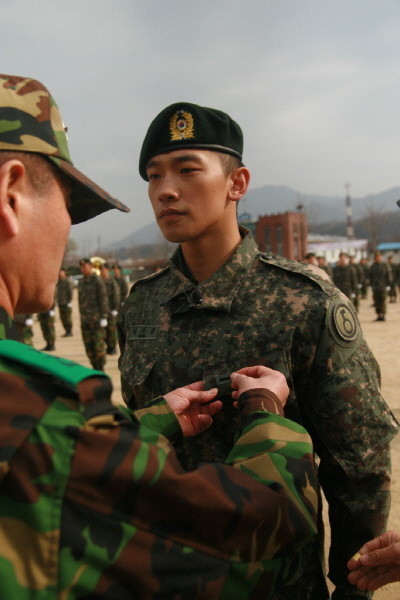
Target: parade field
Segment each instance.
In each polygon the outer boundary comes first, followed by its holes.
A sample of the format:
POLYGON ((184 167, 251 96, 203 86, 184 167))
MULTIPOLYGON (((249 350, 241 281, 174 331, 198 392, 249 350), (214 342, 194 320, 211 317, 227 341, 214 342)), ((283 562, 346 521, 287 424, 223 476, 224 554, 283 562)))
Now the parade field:
MULTIPOLYGON (((376 316, 372 307, 371 294, 367 299, 361 301, 359 317, 366 338, 380 365, 382 374, 382 394, 399 421, 400 419, 400 302, 388 305, 388 311, 385 322, 375 322, 376 316)), ((73 310, 74 326, 73 337, 62 338, 63 329, 57 313, 56 328, 56 355, 74 360, 88 366, 91 366, 86 356, 80 332, 77 300, 75 291, 73 310)), ((400 530, 400 437, 397 436, 392 445, 392 461, 393 465, 392 488, 393 492, 391 513, 389 521, 389 528, 400 530)), ((118 356, 107 356, 106 371, 113 381, 114 387, 114 394, 113 398, 115 402, 122 402, 117 364, 118 356)), ((374 594, 374 600, 400 600, 400 582, 386 586, 374 594)), ((36 348, 40 349, 45 345, 39 325, 35 318, 33 343, 36 348)), ((329 531, 327 526, 327 538, 329 538, 329 531)))

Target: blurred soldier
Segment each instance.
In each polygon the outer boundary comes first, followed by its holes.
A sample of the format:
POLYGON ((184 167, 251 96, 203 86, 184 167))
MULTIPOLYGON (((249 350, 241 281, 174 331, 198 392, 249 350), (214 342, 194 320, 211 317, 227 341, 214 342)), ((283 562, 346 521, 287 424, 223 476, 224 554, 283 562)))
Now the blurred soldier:
POLYGON ((383 258, 380 252, 377 250, 374 254, 374 261, 369 270, 369 276, 370 284, 372 289, 374 305, 377 316, 376 321, 385 321, 386 309, 386 302, 388 293, 391 289, 392 279, 390 268, 387 263, 383 262, 383 258))
MULTIPOLYGON (((397 430, 395 421, 379 392, 379 368, 364 338, 352 303, 338 290, 325 272, 311 264, 306 265, 258 250, 250 231, 237 225, 237 204, 248 190, 250 171, 242 164, 243 136, 239 125, 222 111, 189 103, 177 103, 164 109, 151 123, 144 139, 139 160, 139 173, 148 183, 148 193, 158 225, 167 240, 179 244, 167 265, 158 272, 135 283, 119 314, 121 388, 126 402, 132 407, 145 406, 151 398, 169 388, 171 380, 182 382, 201 379, 210 387, 217 385, 224 407, 214 420, 213 426, 200 437, 178 442, 176 448, 185 467, 189 469, 202 462, 218 461, 228 452, 237 431, 237 418, 224 383, 230 370, 236 365, 262 362, 283 372, 292 387, 287 408, 295 420, 310 429, 320 461, 319 477, 329 502, 331 529, 330 577, 335 586, 333 600, 353 600, 354 590, 347 581, 347 560, 359 546, 358 541, 368 539, 371 529, 382 532, 390 504, 389 483, 389 442, 397 430)), ((324 572, 321 525, 321 545, 307 546, 299 569, 290 584, 277 590, 274 600, 323 600, 329 597, 324 572)), ((240 597, 240 591, 234 588, 231 598, 240 597)))
POLYGON ((64 268, 61 268, 59 272, 59 277, 56 288, 56 297, 61 321, 65 331, 62 337, 69 337, 73 335, 72 332, 73 325, 72 316, 73 284, 67 275, 64 268))
POLYGON ((18 336, 19 341, 23 343, 28 345, 33 346, 33 315, 29 313, 27 314, 14 314, 14 322, 15 326, 18 336))
POLYGON ((353 269, 353 271, 356 282, 354 304, 358 313, 360 303, 363 279, 364 279, 364 271, 361 265, 356 262, 355 256, 349 256, 349 267, 353 269))
POLYGON ((396 303, 397 299, 398 274, 399 266, 398 264, 394 263, 392 254, 387 259, 387 263, 390 268, 391 272, 392 281, 390 286, 389 295, 389 303, 396 303))
POLYGON ((335 284, 354 304, 356 296, 357 284, 356 276, 354 270, 349 265, 349 258, 347 254, 341 251, 337 264, 333 268, 333 280, 335 284))
POLYGON ((128 285, 126 280, 124 276, 123 275, 121 268, 119 264, 114 265, 114 277, 119 287, 120 291, 120 306, 122 305, 128 295, 128 285))
POLYGON ((106 353, 110 355, 115 355, 117 352, 117 336, 116 321, 120 304, 120 291, 119 286, 115 278, 110 276, 110 265, 105 261, 100 267, 100 275, 103 280, 106 287, 108 299, 109 310, 107 318, 106 337, 106 353))
POLYGON ((367 298, 369 283, 369 269, 368 260, 367 258, 363 258, 360 260, 360 264, 363 270, 363 275, 361 292, 361 296, 362 300, 367 298))
POLYGON ((262 366, 243 369, 229 376, 240 423, 238 435, 225 464, 203 465, 189 474, 183 470, 175 454, 173 440, 204 432, 223 403, 214 400, 218 389, 204 391, 201 381, 167 393, 136 414, 111 402, 112 382, 106 375, 70 361, 44 354, 16 341, 12 318, 15 313, 43 312, 53 304, 55 284, 71 226, 115 207, 128 210, 76 169, 71 161, 61 117, 54 99, 40 82, 24 77, 0 75, 0 542, 0 600, 89 599, 183 600, 194 599, 220 600, 235 597, 238 588, 241 600, 259 597, 270 600, 299 567, 305 543, 315 536, 318 503, 311 442, 304 428, 284 418, 283 410, 289 389, 283 374, 262 366))
POLYGON ((88 358, 94 369, 100 370, 104 370, 106 357, 105 350, 105 333, 108 322, 107 321, 109 310, 107 291, 103 280, 93 272, 93 264, 89 258, 84 258, 79 263, 83 277, 79 280, 78 287, 78 295, 82 336, 88 358))
POLYGON ((323 269, 332 279, 333 277, 333 268, 329 265, 326 262, 326 261, 325 257, 321 255, 317 257, 318 264, 319 268, 323 269))
POLYGON ((55 351, 55 341, 56 337, 55 326, 55 304, 47 311, 38 314, 38 318, 43 336, 46 342, 46 346, 41 351, 55 351))
POLYGON ((318 266, 318 261, 315 254, 316 253, 310 252, 308 253, 307 253, 303 261, 306 264, 311 264, 317 266, 318 266))

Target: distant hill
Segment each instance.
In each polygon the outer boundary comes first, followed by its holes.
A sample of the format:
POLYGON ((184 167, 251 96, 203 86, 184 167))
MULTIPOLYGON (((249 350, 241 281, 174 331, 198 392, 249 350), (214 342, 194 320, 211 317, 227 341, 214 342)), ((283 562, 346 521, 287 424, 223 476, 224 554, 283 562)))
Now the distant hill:
MULTIPOLYGON (((345 196, 329 196, 305 194, 284 186, 273 186, 267 185, 250 191, 239 203, 239 214, 248 213, 253 220, 257 220, 259 216, 298 210, 299 205, 303 206, 303 210, 307 213, 310 231, 335 235, 346 235, 346 209, 345 196)), ((369 238, 372 225, 371 220, 375 221, 374 232, 378 226, 381 239, 378 241, 394 241, 392 236, 400 237, 400 209, 396 209, 396 202, 400 197, 400 187, 396 187, 374 195, 358 198, 351 198, 355 236, 361 238, 369 238)), ((121 249, 130 250, 144 246, 164 245, 165 243, 156 223, 152 223, 132 233, 128 236, 107 246, 106 250, 115 252, 121 249)))

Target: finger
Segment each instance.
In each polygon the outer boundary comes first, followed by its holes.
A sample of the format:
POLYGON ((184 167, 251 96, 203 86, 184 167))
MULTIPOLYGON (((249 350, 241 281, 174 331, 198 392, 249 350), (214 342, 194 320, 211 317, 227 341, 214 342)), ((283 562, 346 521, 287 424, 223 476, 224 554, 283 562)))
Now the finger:
POLYGON ((212 418, 210 415, 206 414, 199 414, 197 418, 197 433, 204 431, 210 427, 212 423, 212 418))
POLYGON ((187 389, 193 390, 196 391, 203 390, 204 388, 204 382, 202 381, 196 381, 198 382, 194 382, 184 387, 187 389))
POLYGON ((263 365, 255 365, 257 366, 245 367, 240 369, 235 372, 236 373, 250 377, 259 377, 267 375, 273 370, 263 365))
POLYGON ((201 414, 207 414, 212 416, 214 415, 221 410, 223 404, 222 401, 217 400, 205 406, 201 406, 201 414))
POLYGON ((399 555, 393 547, 389 547, 381 549, 374 550, 365 554, 360 557, 360 561, 363 565, 370 566, 375 566, 380 565, 394 561, 399 559, 399 555))

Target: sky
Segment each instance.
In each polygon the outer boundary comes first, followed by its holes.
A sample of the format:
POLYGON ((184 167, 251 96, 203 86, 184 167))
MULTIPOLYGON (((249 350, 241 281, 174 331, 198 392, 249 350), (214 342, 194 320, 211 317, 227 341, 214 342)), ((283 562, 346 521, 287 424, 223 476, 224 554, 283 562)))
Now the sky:
POLYGON ((289 186, 307 198, 307 194, 343 196, 348 182, 352 197, 369 196, 400 185, 400 0, 68 0, 1 0, 2 73, 39 78, 50 90, 59 105, 67 129, 73 164, 132 209, 128 215, 114 210, 72 229, 71 235, 85 255, 154 221, 145 183, 138 174, 138 160, 142 141, 152 119, 167 105, 181 100, 225 110, 241 125, 244 133, 244 162, 252 172, 251 189, 269 185, 289 186))

